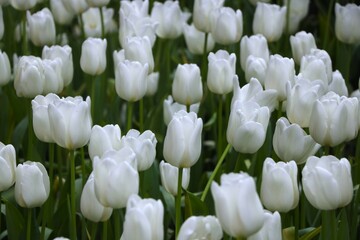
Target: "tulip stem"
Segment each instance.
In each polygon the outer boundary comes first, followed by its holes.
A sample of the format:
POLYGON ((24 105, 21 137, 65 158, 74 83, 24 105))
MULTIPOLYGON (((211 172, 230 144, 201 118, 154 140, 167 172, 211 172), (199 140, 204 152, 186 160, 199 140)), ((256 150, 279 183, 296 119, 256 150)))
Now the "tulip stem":
POLYGON ((30 99, 28 106, 28 135, 27 158, 29 160, 34 161, 33 156, 33 137, 32 114, 32 106, 31 101, 30 99))
POLYGON ((203 192, 201 197, 201 201, 205 202, 204 201, 210 188, 211 184, 215 177, 221 166, 223 161, 224 161, 225 157, 229 151, 231 147, 231 146, 229 143, 223 152, 214 170, 211 175, 203 192))
POLYGON ((70 166, 71 170, 70 174, 71 174, 70 178, 71 196, 71 229, 70 227, 71 233, 71 239, 76 239, 76 204, 75 199, 76 201, 75 188, 75 158, 74 154, 75 150, 70 150, 70 166))
POLYGON ((206 80, 207 66, 206 68, 207 64, 207 45, 208 35, 210 34, 206 33, 205 32, 204 45, 203 52, 202 65, 201 69, 202 77, 202 82, 205 82, 206 80))
POLYGON ((324 33, 325 33, 323 45, 323 49, 326 50, 327 50, 327 46, 329 35, 330 23, 333 10, 334 2, 334 0, 331 0, 329 5, 327 6, 329 6, 327 16, 326 27, 324 33))
POLYGON ((222 137, 223 139, 222 133, 223 129, 222 128, 223 116, 222 111, 223 113, 223 103, 222 99, 223 95, 221 95, 219 96, 218 111, 218 133, 217 150, 217 156, 220 156, 220 154, 222 150, 222 137))
POLYGON ((289 35, 290 31, 289 27, 290 25, 290 12, 291 0, 288 0, 287 3, 286 8, 287 6, 286 17, 286 23, 285 30, 286 35, 289 35))
POLYGON ((26 10, 25 12, 24 10, 23 14, 23 18, 22 35, 22 41, 23 41, 22 43, 23 47, 22 45, 23 50, 22 54, 25 55, 29 54, 28 53, 27 35, 26 27, 27 23, 27 21, 26 10))
POLYGON ((54 143, 49 143, 49 170, 50 186, 50 193, 52 193, 53 183, 54 167, 54 143))
POLYGON ((115 239, 120 239, 120 225, 121 227, 120 221, 121 209, 116 209, 116 211, 115 209, 113 213, 114 221, 114 231, 115 239))
MULTIPOLYGON (((103 230, 102 239, 106 240, 107 238, 107 229, 108 221, 104 221, 103 224, 103 230)), ((114 237, 116 238, 114 239, 120 239, 118 238, 114 237)), ((115 225, 115 229, 116 231, 116 227, 115 225)))
POLYGON ((102 8, 103 7, 99 7, 100 16, 101 28, 101 35, 104 40, 105 38, 105 33, 104 18, 102 8))
POLYGON ((27 231, 26 238, 27 240, 31 240, 31 226, 32 212, 32 208, 28 208, 27 211, 27 231))
POLYGON ((128 102, 127 107, 128 105, 127 114, 127 131, 129 131, 132 127, 132 123, 133 107, 133 102, 128 102))
POLYGON ((323 210, 322 213, 322 222, 321 235, 321 239, 326 240, 336 240, 337 238, 337 223, 335 210, 323 210))
POLYGON ((96 223, 91 223, 92 225, 91 230, 91 234, 90 239, 93 240, 98 239, 96 238, 97 232, 97 228, 98 224, 96 223))
POLYGON ((178 168, 178 180, 177 193, 175 201, 176 209, 176 221, 175 230, 176 236, 177 236, 180 229, 181 223, 181 204, 182 186, 182 182, 183 168, 178 168))
POLYGON ((144 98, 140 99, 139 106, 139 126, 140 124, 139 128, 140 132, 143 132, 144 128, 144 104, 143 99, 144 98))

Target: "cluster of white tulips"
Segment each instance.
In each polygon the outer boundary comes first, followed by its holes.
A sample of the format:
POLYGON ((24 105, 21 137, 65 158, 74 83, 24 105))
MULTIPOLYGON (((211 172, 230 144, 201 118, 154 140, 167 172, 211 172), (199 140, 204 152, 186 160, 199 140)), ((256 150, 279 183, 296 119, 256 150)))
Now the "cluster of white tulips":
POLYGON ((360 111, 359 72, 352 69, 359 61, 360 23, 360 6, 353 4, 341 5, 333 1, 287 0, 280 1, 258 0, 235 1, 213 0, 178 1, 124 0, 0 0, 0 107, 5 113, 0 119, 0 161, 0 239, 119 239, 123 240, 200 239, 247 239, 252 240, 309 239, 354 240, 359 238, 360 214, 360 136, 360 111), (317 24, 325 27, 313 32, 304 31, 310 8, 320 11, 317 24))

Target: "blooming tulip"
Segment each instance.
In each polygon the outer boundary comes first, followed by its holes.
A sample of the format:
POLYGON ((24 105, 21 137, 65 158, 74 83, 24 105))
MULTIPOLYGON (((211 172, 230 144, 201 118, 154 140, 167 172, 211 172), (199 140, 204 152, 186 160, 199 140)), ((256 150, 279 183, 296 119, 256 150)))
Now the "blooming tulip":
POLYGON ((177 238, 179 240, 190 240, 201 239, 214 240, 218 240, 222 239, 223 235, 222 229, 220 224, 217 218, 209 215, 210 216, 192 216, 187 219, 182 225, 179 231, 177 238))
POLYGON ((53 15, 53 17, 56 23, 63 25, 67 25, 71 23, 74 17, 75 16, 73 12, 67 10, 64 5, 63 0, 50 0, 50 8, 53 15))
POLYGON ((15 180, 16 159, 16 156, 15 149, 12 144, 6 145, 4 145, 1 141, 0 143, 0 193, 3 191, 7 190, 9 188, 14 184, 15 180))
POLYGON ((99 75, 104 72, 107 63, 106 62, 106 55, 107 41, 106 39, 94 38, 88 38, 83 42, 82 47, 80 62, 81 69, 86 73, 92 75, 99 75))
POLYGON ((247 237, 257 232, 263 226, 264 220, 263 208, 257 193, 254 179, 246 173, 231 173, 227 174, 222 174, 220 179, 221 183, 220 187, 216 182, 212 182, 211 189, 212 195, 214 200, 216 216, 217 216, 221 224, 223 230, 229 235, 233 237, 247 237))
POLYGON ((266 74, 267 64, 264 59, 251 55, 247 58, 246 65, 246 66, 244 70, 245 74, 245 77, 247 82, 250 82, 251 78, 255 78, 262 84, 260 85, 264 85, 265 78, 266 74))
POLYGON ((360 6, 358 5, 349 3, 342 7, 339 3, 335 3, 335 33, 338 40, 345 43, 351 44, 355 44, 360 42, 360 31, 358 27, 358 24, 360 20, 360 6))
POLYGON ((54 20, 52 14, 48 8, 45 8, 31 15, 29 11, 27 13, 27 20, 29 27, 29 35, 32 42, 37 46, 52 45, 55 41, 56 33, 54 20))
MULTIPOLYGON (((178 179, 179 168, 175 167, 170 164, 165 162, 162 160, 160 163, 159 169, 160 169, 161 182, 164 187, 168 192, 174 196, 176 196, 177 195, 178 179)), ((181 185, 183 189, 187 189, 189 184, 190 178, 190 168, 183 168, 182 171, 183 171, 182 176, 182 183, 181 185)))
POLYGON ((342 75, 337 69, 336 71, 334 71, 332 75, 332 79, 330 83, 329 84, 329 91, 332 91, 336 93, 341 96, 348 96, 348 90, 346 85, 345 80, 342 75))
POLYGON ((277 240, 282 239, 282 235, 281 218, 279 213, 277 212, 272 213, 268 211, 264 210, 264 222, 263 226, 259 231, 252 235, 247 238, 249 240, 265 240, 263 239, 272 240, 277 240))
MULTIPOLYGON (((193 24, 189 25, 184 23, 183 28, 183 32, 187 48, 192 54, 199 54, 197 55, 203 54, 204 50, 205 37, 205 33, 198 30, 196 28, 193 24)), ((215 42, 210 32, 208 35, 206 48, 206 52, 207 52, 211 51, 214 47, 215 46, 215 42)))
POLYGON ((253 35, 249 37, 248 36, 244 36, 241 40, 240 45, 240 61, 242 69, 245 71, 247 58, 251 55, 262 58, 267 63, 269 59, 270 55, 266 38, 262 35, 260 34, 256 34, 258 35, 253 35))
POLYGON ((124 230, 120 240, 141 240, 145 239, 152 240, 162 240, 164 237, 164 227, 163 223, 164 215, 164 206, 160 200, 148 199, 142 199, 136 195, 132 195, 129 199, 126 207, 126 211, 124 223, 123 228, 124 230))
POLYGON ((329 78, 327 75, 325 63, 320 59, 310 54, 303 56, 301 62, 300 67, 300 71, 298 75, 300 78, 304 78, 309 80, 311 81, 320 80, 324 83, 322 85, 327 89, 329 82, 329 78))
POLYGON ((36 5, 37 1, 38 0, 10 0, 10 2, 11 6, 18 10, 22 11, 27 10, 32 8, 36 5))
POLYGON ((154 68, 154 60, 152 50, 151 43, 149 38, 145 36, 146 37, 132 37, 127 39, 127 42, 124 47, 125 53, 125 58, 131 61, 137 61, 144 65, 148 63, 148 73, 152 72, 154 68))
MULTIPOLYGON (((333 71, 332 68, 332 62, 329 54, 324 50, 320 49, 319 49, 314 48, 310 49, 310 54, 306 55, 306 57, 309 57, 310 55, 310 60, 315 59, 321 60, 324 63, 326 75, 327 77, 327 83, 330 83, 331 81, 333 71)), ((300 69, 300 74, 302 71, 302 67, 304 58, 303 57, 301 62, 300 69)), ((312 79, 316 79, 313 77, 312 78, 309 76, 311 80, 312 79)), ((312 73, 308 74, 310 75, 312 73)))
MULTIPOLYGON (((184 110, 186 111, 186 106, 173 101, 173 99, 171 95, 166 99, 164 100, 163 105, 163 111, 164 121, 167 126, 171 120, 173 116, 177 111, 184 110)), ((197 115, 199 108, 199 103, 191 105, 190 106, 190 112, 195 112, 197 115)))
POLYGON ((165 160, 174 166, 181 168, 189 168, 195 164, 198 160, 200 156, 201 150, 201 135, 203 126, 203 122, 201 118, 197 118, 197 114, 193 112, 188 113, 182 110, 175 113, 167 128, 167 130, 164 141, 163 153, 165 160))
POLYGON ((35 162, 27 161, 22 164, 19 164, 16 168, 15 198, 16 202, 22 207, 28 208, 39 207, 46 201, 49 195, 50 191, 50 182, 48 174, 44 166, 39 162, 35 162))
POLYGON ((302 57, 308 54, 310 54, 311 49, 313 48, 317 48, 314 36, 310 33, 306 33, 305 31, 297 32, 294 36, 290 36, 290 41, 292 53, 295 63, 300 64, 301 60, 302 57))
POLYGON ((0 73, 1 71, 0 78, 0 86, 6 85, 10 80, 11 78, 11 69, 9 59, 7 54, 5 53, 7 52, 2 52, 0 49, 0 73))
POLYGON ((194 1, 193 12, 193 22, 196 28, 199 30, 203 32, 210 32, 211 27, 210 18, 210 14, 211 14, 213 10, 217 9, 223 6, 224 2, 224 0, 196 0, 194 1))
POLYGON ((302 184, 306 198, 316 208, 322 210, 333 210, 345 206, 351 202, 353 195, 353 185, 351 175, 351 167, 349 162, 346 158, 338 159, 335 157, 330 155, 328 156, 323 156, 319 158, 315 156, 309 157, 302 171, 302 184))

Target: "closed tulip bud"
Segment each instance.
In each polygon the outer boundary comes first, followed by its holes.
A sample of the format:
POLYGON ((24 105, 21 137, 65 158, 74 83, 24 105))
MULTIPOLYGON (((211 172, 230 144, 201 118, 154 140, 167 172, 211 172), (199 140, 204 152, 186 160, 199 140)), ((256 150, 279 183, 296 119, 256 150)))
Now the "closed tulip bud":
POLYGON ((327 156, 323 156, 319 158, 315 156, 309 157, 302 171, 302 184, 306 198, 315 208, 322 210, 333 210, 345 206, 350 203, 353 197, 353 186, 351 174, 351 167, 349 161, 345 158, 338 159, 333 156, 329 155, 327 156))
POLYGON ((274 4, 262 3, 258 3, 254 15, 253 24, 252 26, 254 34, 263 34, 267 41, 272 42, 279 40, 283 32, 285 26, 286 18, 286 7, 281 7, 278 5, 274 4))
POLYGON ((231 173, 227 174, 221 174, 221 185, 219 185, 215 182, 212 183, 211 190, 214 201, 216 215, 220 222, 223 230, 229 235, 233 237, 247 237, 259 231, 263 225, 264 221, 264 211, 259 197, 257 193, 254 179, 246 173, 231 173))
POLYGON ((11 68, 8 56, 6 53, 7 52, 2 52, 0 49, 0 73, 1 71, 0 78, 0 86, 4 86, 5 85, 10 81, 11 77, 11 68))
POLYGON ((329 146, 333 147, 343 142, 351 140, 356 137, 358 130, 359 100, 355 98, 340 97, 340 96, 333 92, 328 92, 328 93, 315 102, 311 115, 309 129, 310 134, 314 139, 317 142, 324 146, 329 146))
MULTIPOLYGON (((177 195, 178 179, 179 168, 175 167, 170 164, 165 162, 162 160, 159 167, 162 186, 166 189, 166 191, 175 196, 177 195)), ((183 168, 182 171, 183 171, 182 176, 182 181, 181 185, 183 189, 187 189, 189 184, 190 178, 190 168, 183 168)))
POLYGON ((107 41, 106 39, 94 38, 88 38, 83 42, 82 47, 80 62, 81 69, 86 73, 92 75, 99 75, 104 72, 107 63, 106 60, 106 55, 107 41))
POLYGON ((27 10, 32 8, 36 5, 37 1, 38 0, 10 0, 10 3, 12 7, 18 10, 22 11, 27 10))
POLYGON ((54 20, 52 14, 48 8, 41 9, 43 10, 36 12, 32 16, 28 10, 27 15, 27 20, 29 27, 29 33, 30 38, 34 45, 38 46, 51 45, 55 42, 56 35, 55 26, 54 20))
POLYGON ((115 70, 115 85, 116 91, 119 97, 127 101, 132 102, 138 101, 144 97, 146 93, 147 87, 148 64, 143 65, 143 64, 137 61, 130 61, 126 60, 119 63, 115 70))
POLYGON ((94 179, 94 175, 95 174, 91 173, 82 191, 82 192, 80 200, 80 207, 82 215, 87 219, 93 222, 103 222, 108 220, 111 216, 113 209, 108 207, 105 207, 97 200, 95 192, 94 179))
POLYGON ((174 166, 181 168, 189 168, 195 164, 198 160, 200 156, 201 150, 201 135, 203 126, 203 122, 201 118, 197 118, 197 114, 193 112, 188 113, 182 110, 175 113, 167 128, 167 130, 164 141, 163 153, 165 160, 174 166))
POLYGON ((284 0, 284 6, 288 7, 290 12, 289 11, 289 16, 288 29, 289 33, 293 33, 294 32, 298 29, 300 22, 308 13, 309 6, 310 0, 284 0))
POLYGON ((137 195, 132 195, 129 199, 126 207, 126 211, 124 223, 123 228, 123 233, 120 240, 141 240, 145 239, 152 240, 162 240, 164 237, 164 227, 163 223, 164 215, 164 206, 160 200, 150 199, 142 199, 137 195))
POLYGON ((4 24, 3 17, 3 13, 1 5, 0 6, 0 41, 3 37, 4 31, 4 24))
POLYGON ((255 78, 262 84, 260 85, 264 85, 264 83, 266 75, 267 64, 263 58, 252 56, 254 55, 250 55, 247 59, 246 64, 246 68, 244 69, 246 81, 249 82, 250 82, 251 78, 255 78))
POLYGON ((322 81, 325 88, 327 89, 329 81, 329 77, 327 76, 326 67, 323 61, 312 55, 308 55, 303 56, 302 58, 300 66, 300 71, 298 75, 300 78, 304 78, 309 80, 311 81, 320 80, 322 81))
POLYGON ((355 44, 360 42, 360 31, 358 27, 358 23, 360 22, 360 6, 355 4, 349 3, 342 7, 339 3, 335 3, 335 32, 337 39, 344 43, 351 44, 355 44))
POLYGON ((15 149, 12 144, 6 145, 4 145, 1 141, 0 143, 0 193, 3 191, 7 190, 9 188, 14 184, 15 180, 16 159, 16 154, 15 149))
POLYGON ((312 48, 317 48, 316 43, 314 37, 311 33, 307 33, 304 31, 302 31, 297 33, 293 36, 290 36, 290 41, 292 53, 294 60, 296 64, 300 64, 301 62, 302 57, 308 54, 310 54, 310 52, 312 48))
POLYGON ((26 208, 30 208, 39 207, 44 204, 48 197, 50 192, 50 182, 48 174, 44 166, 39 162, 35 162, 27 161, 22 164, 19 164, 16 168, 15 198, 16 202, 22 207, 26 208))
POLYGON ((71 240, 69 238, 61 237, 57 237, 52 240, 71 240))
POLYGON ((78 15, 82 13, 87 10, 89 6, 88 5, 86 1, 87 0, 62 0, 62 1, 64 5, 67 10, 67 11, 71 12, 75 15, 78 15))
POLYGON ((240 45, 240 59, 241 67, 245 72, 247 59, 251 54, 252 56, 262 58, 267 63, 270 57, 270 54, 266 38, 262 35, 260 34, 256 34, 258 35, 253 35, 249 37, 248 36, 244 36, 241 40, 240 45))
POLYGON ((122 1, 121 4, 121 10, 123 10, 126 14, 130 15, 134 15, 137 17, 144 17, 148 16, 149 8, 149 0, 137 0, 135 1, 122 1))
MULTIPOLYGON (((332 71, 332 61, 329 54, 324 50, 315 48, 312 48, 309 55, 305 55, 308 56, 313 56, 313 58, 321 60, 324 64, 327 77, 328 80, 327 81, 329 84, 331 81, 333 69, 332 71)), ((300 71, 301 73, 301 69, 300 67, 300 71)), ((302 63, 301 64, 302 66, 302 63)))
MULTIPOLYGON (((164 100, 163 105, 163 109, 164 121, 167 126, 175 113, 181 110, 187 111, 186 110, 186 105, 180 104, 174 101, 171 95, 166 99, 164 100)), ((197 115, 199 108, 199 103, 191 105, 190 106, 190 112, 195 112, 197 115)))
POLYGON ((329 84, 329 91, 332 91, 336 93, 341 96, 348 96, 348 90, 346 85, 345 80, 342 75, 337 69, 336 71, 334 71, 332 75, 332 79, 330 83, 329 84))
MULTIPOLYGON (((290 124, 286 118, 282 117, 277 120, 275 130, 273 137, 273 146, 274 150, 281 160, 288 162, 294 160, 298 164, 305 163, 308 157, 314 155, 319 149, 322 145, 317 144, 310 135, 307 135, 305 131, 296 123, 290 124)), ((279 211, 281 210, 275 209, 279 211)))
POLYGON ((244 102, 236 101, 233 105, 230 113, 228 125, 227 130, 227 139, 228 143, 232 145, 236 151, 243 153, 254 153, 260 149, 263 144, 265 140, 268 125, 270 116, 270 112, 268 107, 260 107, 256 102, 252 101, 244 102))
POLYGON ((89 155, 92 160, 97 156, 101 158, 105 152, 106 152, 110 150, 120 150, 121 146, 121 131, 119 126, 117 125, 107 125, 103 127, 99 126, 100 125, 96 125, 92 127, 90 138, 88 146, 89 155))
MULTIPOLYGON (((186 44, 188 50, 193 54, 201 55, 204 51, 205 33, 198 30, 196 28, 193 24, 189 25, 184 23, 183 28, 183 32, 186 44)), ((211 51, 214 47, 215 46, 215 42, 211 34, 211 33, 208 34, 207 43, 207 47, 206 52, 207 52, 211 51)))
POLYGON ((224 0, 196 0, 194 1, 193 12, 193 20, 195 27, 199 30, 203 32, 210 32, 211 29, 210 16, 213 10, 217 9, 223 6, 224 2, 224 0))
POLYGON ((282 233, 281 218, 279 213, 277 212, 272 213, 268 211, 264 210, 264 222, 263 226, 259 231, 252 235, 247 238, 249 240, 265 240, 263 239, 272 240, 277 240, 282 239, 282 233))
POLYGON ((190 105, 201 101, 203 95, 203 91, 201 78, 200 71, 199 67, 195 64, 178 64, 177 68, 175 72, 174 79, 172 86, 172 95, 175 101, 185 105, 190 105))
POLYGON ((210 30, 215 41, 220 44, 227 45, 239 42, 243 32, 243 18, 241 10, 236 10, 236 13, 231 7, 222 7, 212 11, 210 15, 210 30))
POLYGON ((73 12, 69 11, 65 8, 64 1, 62 0, 50 0, 50 8, 54 18, 55 22, 61 25, 67 25, 71 23, 74 18, 75 14, 73 12))
POLYGON ((86 0, 87 4, 91 7, 98 7, 105 6, 111 1, 109 0, 86 0))
POLYGON ((190 16, 190 14, 182 12, 179 5, 178 1, 167 0, 163 3, 158 2, 154 2, 154 5, 151 12, 151 18, 159 24, 156 29, 156 33, 158 37, 165 38, 169 38, 171 39, 179 37, 182 33, 182 28, 190 16))
POLYGON ((187 219, 182 225, 178 234, 177 239, 180 240, 204 239, 211 240, 220 240, 223 236, 223 232, 220 224, 217 218, 209 215, 210 216, 192 216, 187 219))
POLYGON ((236 56, 234 53, 230 54, 224 50, 218 50, 215 54, 211 52, 208 56, 208 68, 207 81, 207 85, 210 91, 217 94, 227 94, 233 90, 233 79, 236 73, 235 69, 236 65, 236 56))
POLYGON ((59 58, 57 58, 53 60, 51 59, 45 59, 41 62, 43 62, 44 74, 46 80, 44 84, 43 93, 43 94, 54 93, 60 93, 63 89, 64 85, 64 81, 61 74, 62 64, 62 60, 59 58))
POLYGON ((113 53, 113 58, 114 66, 116 69, 116 65, 117 67, 119 63, 125 61, 125 52, 123 49, 118 51, 115 50, 113 53))
POLYGON ((129 197, 133 194, 137 194, 139 190, 139 175, 136 169, 136 155, 130 148, 126 147, 121 149, 118 151, 108 151, 100 158, 96 155, 93 161, 95 193, 97 198, 102 205, 106 207, 110 207, 116 209, 125 207, 129 197))
POLYGON ((144 36, 146 37, 134 37, 128 38, 128 40, 124 47, 125 53, 125 58, 131 61, 137 61, 144 65, 148 63, 148 74, 152 72, 153 72, 154 66, 154 60, 152 50, 151 43, 148 37, 144 36))
POLYGON ((263 166, 261 187, 260 194, 263 205, 264 204, 265 208, 271 211, 288 212, 293 209, 298 205, 299 199, 299 191, 297 181, 297 175, 298 171, 296 163, 293 161, 287 162, 289 163, 281 162, 275 163, 273 159, 269 158, 266 158, 263 166))
POLYGON ((159 77, 159 72, 151 72, 147 77, 147 89, 145 95, 148 96, 154 96, 158 89, 159 77))
POLYGON ((91 132, 92 122, 90 111, 91 107, 91 102, 90 97, 86 97, 86 101, 83 101, 82 97, 78 96, 79 97, 71 97, 63 98, 59 100, 55 100, 53 103, 49 103, 48 110, 50 124, 50 128, 53 129, 53 137, 55 142, 60 146, 64 148, 72 150, 83 147, 88 143, 90 136, 91 132))
MULTIPOLYGON (((92 7, 87 10, 83 12, 81 16, 83 21, 83 25, 86 37, 101 37, 102 35, 101 16, 99 8, 92 7)), ((104 29, 105 33, 111 32, 110 31, 113 26, 113 20, 114 10, 111 8, 107 8, 103 7, 101 8, 103 19, 104 29)))

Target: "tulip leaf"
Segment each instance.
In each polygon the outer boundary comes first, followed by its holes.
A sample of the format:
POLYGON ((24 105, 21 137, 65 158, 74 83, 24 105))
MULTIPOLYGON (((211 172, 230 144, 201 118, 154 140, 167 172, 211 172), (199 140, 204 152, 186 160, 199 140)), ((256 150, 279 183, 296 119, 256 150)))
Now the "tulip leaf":
POLYGON ((301 239, 298 240, 309 240, 313 239, 318 235, 320 234, 321 230, 321 226, 317 228, 309 228, 301 230, 300 232, 303 231, 311 230, 310 231, 306 233, 306 234, 299 238, 301 239))
POLYGON ((210 119, 204 124, 203 128, 204 130, 208 130, 213 124, 215 124, 217 117, 217 113, 215 113, 217 112, 213 113, 210 119))
POLYGON ((349 225, 346 210, 347 209, 343 208, 340 213, 339 220, 338 232, 338 236, 337 239, 347 240, 350 239, 349 232, 349 225))
POLYGON ((13 142, 13 145, 16 150, 19 151, 20 147, 21 144, 27 129, 28 123, 28 117, 24 117, 17 125, 14 130, 12 142, 13 142))
POLYGON ((201 215, 205 216, 209 214, 209 212, 206 204, 197 196, 190 192, 186 191, 185 192, 185 219, 194 215, 195 216, 201 216, 201 215))
POLYGON ((165 205, 166 211, 167 212, 169 213, 171 218, 172 218, 173 222, 175 222, 175 203, 174 205, 175 201, 174 198, 170 193, 166 191, 164 187, 160 186, 160 190, 162 194, 165 205))
POLYGON ((8 239, 25 239, 25 237, 23 234, 25 231, 25 221, 22 215, 17 207, 13 203, 9 201, 5 201, 6 211, 6 225, 8 233, 8 239))

